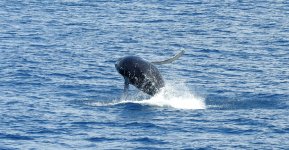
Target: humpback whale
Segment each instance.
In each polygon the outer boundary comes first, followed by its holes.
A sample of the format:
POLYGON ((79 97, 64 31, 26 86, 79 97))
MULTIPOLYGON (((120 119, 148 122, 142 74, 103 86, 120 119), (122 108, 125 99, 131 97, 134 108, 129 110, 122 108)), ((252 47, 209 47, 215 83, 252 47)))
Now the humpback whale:
POLYGON ((162 61, 158 61, 150 62, 140 57, 136 56, 128 56, 121 58, 116 61, 115 66, 116 70, 123 76, 125 81, 124 84, 124 92, 123 97, 126 97, 129 88, 129 84, 133 85, 140 90, 147 94, 152 96, 159 92, 161 88, 165 86, 164 80, 159 71, 156 67, 155 65, 166 64, 170 63, 176 60, 184 54, 184 50, 183 50, 171 58, 162 61))

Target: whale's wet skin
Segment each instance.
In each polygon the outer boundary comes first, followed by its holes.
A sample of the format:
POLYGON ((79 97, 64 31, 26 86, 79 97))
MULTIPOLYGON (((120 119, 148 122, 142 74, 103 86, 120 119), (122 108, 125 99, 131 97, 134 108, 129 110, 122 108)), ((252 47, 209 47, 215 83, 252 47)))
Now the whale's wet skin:
POLYGON ((133 85, 142 91, 150 95, 154 95, 158 92, 159 92, 162 87, 164 87, 164 81, 158 69, 151 63, 139 57, 135 56, 128 56, 118 60, 115 65, 116 68, 119 73, 124 77, 125 81, 125 92, 127 92, 128 84, 132 84, 133 85))
POLYGON ((154 65, 155 64, 159 65, 163 64, 167 64, 171 63, 179 58, 183 55, 185 51, 183 50, 182 50, 174 56, 165 60, 159 61, 150 62, 140 57, 134 56, 128 56, 121 58, 115 63, 115 67, 118 72, 123 76, 125 81, 124 88, 124 94, 125 98, 127 94, 129 86, 130 83, 142 91, 152 96, 159 92, 162 87, 164 87, 164 81, 159 71, 154 65))

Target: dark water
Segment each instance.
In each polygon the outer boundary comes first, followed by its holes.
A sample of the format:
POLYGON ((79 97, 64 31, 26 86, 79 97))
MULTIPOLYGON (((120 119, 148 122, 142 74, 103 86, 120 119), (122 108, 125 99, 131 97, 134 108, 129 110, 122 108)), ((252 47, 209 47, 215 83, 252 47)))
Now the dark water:
POLYGON ((289 149, 289 127, 289 88, 289 4, 286 0, 268 1, 233 0, 217 1, 159 1, 155 0, 145 1, 111 1, 67 0, 1 0, 0 6, 0 149, 191 149, 289 149), (120 100, 124 79, 115 71, 114 64, 118 58, 128 55, 137 55, 152 61, 166 59, 181 50, 186 50, 185 55, 171 64, 157 66, 160 70, 167 83, 167 92, 151 98, 132 87, 129 100, 120 100))

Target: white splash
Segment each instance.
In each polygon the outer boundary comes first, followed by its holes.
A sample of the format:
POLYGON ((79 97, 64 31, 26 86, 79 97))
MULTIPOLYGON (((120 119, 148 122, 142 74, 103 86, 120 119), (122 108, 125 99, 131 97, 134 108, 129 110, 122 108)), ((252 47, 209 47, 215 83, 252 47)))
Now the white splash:
POLYGON ((171 85, 167 85, 166 87, 162 89, 159 93, 152 97, 148 99, 138 100, 124 100, 116 101, 108 103, 95 103, 92 105, 97 106, 108 106, 121 104, 130 103, 134 103, 143 105, 147 105, 161 107, 169 107, 177 109, 206 109, 205 99, 199 96, 194 95, 186 86, 182 85, 177 87, 171 85))
POLYGON ((158 94, 149 99, 145 100, 137 101, 137 103, 143 104, 156 106, 163 107, 170 107, 178 109, 206 109, 206 104, 205 106, 204 98, 195 96, 194 94, 185 87, 181 87, 176 88, 172 86, 166 86, 165 88, 161 90, 158 94))

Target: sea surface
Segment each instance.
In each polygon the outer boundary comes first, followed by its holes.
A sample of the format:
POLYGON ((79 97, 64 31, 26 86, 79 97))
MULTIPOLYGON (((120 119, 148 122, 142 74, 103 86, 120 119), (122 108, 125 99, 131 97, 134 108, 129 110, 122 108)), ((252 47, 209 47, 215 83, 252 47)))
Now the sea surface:
POLYGON ((112 0, 108 1, 98 0, 0 0, 0 150, 29 149, 33 150, 80 149, 279 149, 289 149, 289 6, 289 2, 285 0, 184 0, 177 1, 166 0, 112 0), (186 53, 173 63, 156 66, 160 71, 167 85, 159 94, 151 97, 130 86, 128 99, 122 99, 124 79, 116 70, 114 66, 117 59, 129 55, 139 56, 149 61, 166 60, 182 50, 186 53))

